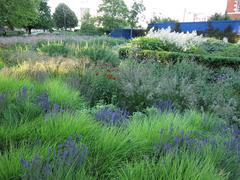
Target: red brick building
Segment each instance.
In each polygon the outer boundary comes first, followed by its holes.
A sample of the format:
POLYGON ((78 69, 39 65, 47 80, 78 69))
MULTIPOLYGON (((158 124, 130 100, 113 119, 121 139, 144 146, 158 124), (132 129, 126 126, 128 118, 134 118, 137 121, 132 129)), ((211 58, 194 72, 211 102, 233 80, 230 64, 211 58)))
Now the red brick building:
POLYGON ((240 18, 240 0, 228 0, 227 5, 226 13, 230 16, 232 20, 239 20, 240 18))

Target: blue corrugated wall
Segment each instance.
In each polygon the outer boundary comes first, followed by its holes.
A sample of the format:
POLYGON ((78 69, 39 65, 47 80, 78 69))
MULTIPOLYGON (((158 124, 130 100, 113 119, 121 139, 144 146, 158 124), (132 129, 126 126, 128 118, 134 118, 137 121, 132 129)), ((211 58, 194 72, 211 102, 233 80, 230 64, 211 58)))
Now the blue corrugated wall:
POLYGON ((118 38, 122 38, 131 39, 131 29, 117 29, 113 30, 110 34, 111 37, 118 38))
MULTIPOLYGON (((222 31, 223 31, 228 27, 230 26, 232 29, 232 31, 240 35, 240 21, 227 20, 225 21, 219 21, 201 22, 186 22, 180 23, 180 28, 182 32, 202 31, 205 31, 209 29, 209 25, 211 25, 214 29, 218 29, 222 31)), ((148 28, 162 29, 165 29, 169 27, 171 27, 171 29, 174 29, 176 25, 176 23, 174 22, 168 22, 164 23, 149 24, 148 28)))

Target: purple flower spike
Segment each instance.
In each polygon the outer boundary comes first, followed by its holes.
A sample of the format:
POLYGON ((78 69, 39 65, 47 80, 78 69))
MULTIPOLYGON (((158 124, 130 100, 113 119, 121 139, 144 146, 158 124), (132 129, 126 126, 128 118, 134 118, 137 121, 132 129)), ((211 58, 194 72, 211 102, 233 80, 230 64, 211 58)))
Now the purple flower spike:
POLYGON ((108 124, 114 124, 114 125, 123 123, 123 122, 129 118, 129 113, 125 110, 114 110, 110 108, 105 108, 101 110, 96 113, 96 118, 97 120, 102 121, 108 124))
POLYGON ((30 166, 29 162, 23 159, 21 159, 20 162, 25 169, 26 167, 26 169, 30 167, 30 166))

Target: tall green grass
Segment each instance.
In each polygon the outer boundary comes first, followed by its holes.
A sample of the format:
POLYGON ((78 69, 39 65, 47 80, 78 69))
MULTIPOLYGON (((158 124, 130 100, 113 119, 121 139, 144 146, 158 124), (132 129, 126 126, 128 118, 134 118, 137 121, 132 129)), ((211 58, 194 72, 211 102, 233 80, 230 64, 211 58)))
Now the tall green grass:
MULTIPOLYGON (((128 127, 109 127, 97 121, 87 112, 80 112, 72 113, 64 112, 66 113, 50 114, 46 120, 43 116, 38 118, 31 122, 23 123, 17 126, 11 125, 4 125, 0 130, 1 149, 2 153, 0 167, 2 173, 0 178, 16 178, 21 175, 19 160, 22 156, 30 158, 36 154, 40 154, 44 155, 49 148, 53 148, 65 141, 70 136, 77 134, 83 137, 82 142, 87 145, 89 152, 87 163, 84 169, 89 176, 99 179, 110 179, 115 176, 118 179, 166 179, 177 179, 175 178, 185 179, 188 177, 199 179, 225 179, 231 170, 226 167, 229 171, 220 171, 218 164, 222 161, 223 151, 211 152, 206 150, 206 154, 202 154, 188 153, 186 150, 179 154, 167 154, 158 160, 153 157, 154 153, 153 147, 155 143, 159 142, 165 138, 160 135, 160 129, 163 128, 169 129, 172 125, 182 130, 193 130, 197 131, 196 135, 209 130, 202 126, 204 119, 201 115, 195 112, 188 112, 182 116, 178 114, 157 114, 143 117, 140 119, 136 116, 131 118, 128 127), (196 121, 196 127, 190 125, 196 121), (4 164, 7 164, 6 169, 4 164)), ((176 129, 173 134, 181 133, 176 129)), ((208 120, 217 120, 211 118, 208 120)))

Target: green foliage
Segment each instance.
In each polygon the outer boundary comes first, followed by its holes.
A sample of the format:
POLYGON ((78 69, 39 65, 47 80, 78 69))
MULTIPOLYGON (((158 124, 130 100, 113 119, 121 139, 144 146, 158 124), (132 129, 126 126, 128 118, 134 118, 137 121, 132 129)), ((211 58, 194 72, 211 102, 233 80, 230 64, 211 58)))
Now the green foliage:
POLYGON ((122 47, 119 52, 120 58, 133 58, 141 61, 149 59, 157 61, 161 63, 174 63, 178 61, 186 60, 193 61, 201 63, 210 67, 216 68, 224 66, 234 67, 239 67, 240 62, 240 58, 238 57, 227 57, 219 55, 196 54, 189 53, 173 52, 163 51, 145 50, 141 50, 133 51, 127 47, 122 47))
POLYGON ((230 20, 230 15, 229 17, 226 13, 224 14, 216 13, 214 14, 210 17, 209 17, 208 21, 215 21, 226 20, 230 20))
POLYGON ((95 27, 96 19, 92 17, 91 18, 91 14, 89 12, 85 14, 81 20, 81 27, 80 32, 85 34, 94 35, 98 34, 98 31, 96 25, 95 27))
POLYGON ((13 123, 17 123, 21 121, 28 121, 37 116, 41 113, 41 112, 37 105, 33 103, 34 99, 33 101, 31 94, 24 94, 23 96, 22 89, 22 88, 26 88, 26 89, 30 87, 30 83, 27 81, 21 81, 14 78, 6 78, 1 75, 0 76, 0 84, 1 82, 0 91, 1 96, 0 113, 1 119, 0 124, 4 122, 13 123))
POLYGON ((137 27, 137 23, 139 22, 139 15, 146 10, 145 6, 144 6, 142 1, 140 2, 138 2, 135 0, 134 1, 129 12, 129 15, 128 20, 131 28, 133 28, 137 27))
MULTIPOLYGON (((52 179, 150 179, 238 179, 240 172, 238 146, 239 146, 240 72, 237 65, 232 68, 221 67, 223 63, 219 60, 220 65, 213 68, 206 67, 194 61, 188 60, 186 55, 203 56, 226 56, 228 51, 233 54, 227 56, 239 57, 238 46, 218 41, 209 41, 189 50, 184 53, 180 52, 164 51, 162 44, 154 40, 143 39, 137 40, 133 47, 131 42, 119 51, 130 57, 132 52, 156 53, 145 59, 119 61, 115 56, 115 52, 126 40, 101 37, 87 41, 43 42, 33 46, 20 44, 2 50, 12 57, 0 56, 5 66, 0 72, 0 179, 22 179, 25 170, 19 161, 23 158, 30 162, 37 155, 41 156, 40 166, 29 173, 35 175, 41 171, 41 163, 53 159, 48 154, 49 150, 62 150, 62 145, 69 137, 81 136, 81 142, 88 147, 88 154, 87 159, 81 168, 75 169, 74 163, 70 164, 68 173, 64 178, 62 172, 55 175, 52 179), (124 124, 116 126, 99 122, 96 113, 101 109, 107 107, 131 111, 124 124), (161 62, 155 57, 161 56, 157 53, 162 53, 161 62), (51 53, 54 57, 46 56, 51 53), (90 58, 81 58, 86 55, 90 58), (68 57, 55 57, 64 55, 68 57), (90 109, 86 104, 92 105, 90 109), (172 59, 168 60, 168 54, 172 59)), ((59 166, 55 164, 53 172, 57 171, 59 166)), ((112 118, 116 118, 117 114, 112 112, 112 118)))
POLYGON ((35 25, 34 24, 34 28, 44 29, 42 30, 46 31, 44 30, 50 30, 50 32, 53 26, 53 22, 50 8, 48 5, 47 0, 41 0, 39 7, 38 18, 38 19, 35 25))
POLYGON ((51 56, 55 56, 74 57, 78 57, 76 58, 82 57, 82 58, 86 57, 90 59, 92 63, 96 64, 101 63, 110 63, 116 67, 119 63, 119 58, 117 52, 110 48, 113 48, 113 46, 117 46, 124 43, 126 41, 122 39, 121 39, 99 38, 88 41, 82 42, 78 44, 76 44, 72 42, 60 42, 46 43, 42 43, 38 44, 38 51, 46 53, 51 56))
POLYGON ((133 179, 131 180, 144 179, 160 179, 158 180, 173 179, 177 180, 186 179, 205 179, 209 180, 214 179, 228 179, 220 176, 218 171, 214 167, 209 159, 201 159, 197 156, 193 155, 190 155, 186 153, 175 155, 168 155, 160 160, 143 160, 139 162, 125 164, 127 165, 118 171, 118 178, 125 180, 133 179))
POLYGON ((68 28, 73 28, 77 26, 78 24, 78 20, 75 14, 66 4, 62 3, 60 3, 57 7, 53 15, 53 18, 55 22, 55 24, 57 28, 61 28, 66 30, 68 28))
POLYGON ((66 47, 64 43, 60 43, 56 42, 57 43, 51 43, 46 45, 42 45, 40 49, 38 49, 42 52, 49 54, 51 56, 57 56, 61 55, 65 57, 67 57, 70 53, 70 49, 67 47, 66 47))
MULTIPOLYGON (((49 117, 48 121, 45 121, 41 118, 32 122, 23 123, 18 126, 4 126, 4 129, 0 129, 0 134, 1 142, 12 142, 12 148, 1 156, 0 167, 1 176, 7 179, 10 177, 18 178, 21 174, 21 167, 19 162, 22 156, 26 157, 30 160, 36 153, 45 157, 49 148, 56 148, 58 144, 62 143, 70 136, 76 134, 83 134, 83 143, 89 147, 89 158, 84 168, 87 175, 100 179, 104 179, 112 177, 120 178, 149 177, 155 177, 161 172, 160 177, 168 177, 173 180, 177 175, 183 177, 187 176, 192 176, 196 173, 200 173, 200 176, 205 176, 206 171, 213 177, 219 177, 220 170, 216 165, 220 162, 223 157, 221 153, 217 151, 217 155, 212 152, 208 152, 208 155, 203 156, 197 152, 192 154, 184 150, 178 154, 171 153, 162 156, 160 160, 157 160, 156 157, 152 157, 152 147, 153 143, 165 138, 159 135, 160 128, 170 128, 172 123, 181 128, 192 130, 198 124, 203 124, 218 120, 213 118, 205 117, 208 121, 204 121, 204 117, 194 112, 187 112, 184 116, 171 114, 160 114, 150 115, 140 118, 134 117, 127 128, 123 128, 105 127, 96 122, 91 116, 84 112, 73 114, 67 112, 62 114, 57 114, 49 117), (13 146, 18 139, 18 149, 13 146), (142 165, 146 165, 144 169, 141 168, 142 165), (34 144, 38 138, 38 144, 34 144), (143 162, 142 156, 146 157, 143 162), (180 170, 190 168, 190 170, 180 170), (214 158, 218 155, 218 159, 214 158), (118 168, 121 164, 121 169, 118 168)), ((230 169, 220 176, 224 178, 228 173, 233 171, 230 169)), ((196 128, 204 133, 205 129, 198 125, 196 128)), ((180 134, 175 128, 173 134, 180 134)), ((231 167, 225 163, 225 168, 231 167)))
POLYGON ((115 66, 117 66, 120 62, 119 58, 117 53, 116 53, 111 50, 110 50, 105 47, 93 46, 94 47, 85 48, 81 50, 80 55, 81 56, 90 58, 90 60, 96 64, 101 63, 109 63, 115 66))
POLYGON ((212 25, 210 21, 209 23, 209 27, 207 31, 205 32, 197 32, 199 33, 205 35, 203 36, 211 37, 221 40, 224 38, 227 38, 228 42, 233 43, 237 43, 238 37, 237 33, 233 32, 233 30, 231 26, 227 26, 224 30, 225 31, 218 30, 220 29, 215 29, 212 25))
POLYGON ((49 100, 58 104, 62 106, 63 107, 73 109, 82 109, 84 106, 84 102, 80 95, 79 91, 69 88, 66 83, 59 79, 49 79, 45 81, 43 85, 43 88, 39 88, 44 90, 48 93, 49 99, 49 100))
POLYGON ((102 29, 106 32, 109 32, 114 29, 127 26, 128 24, 127 20, 128 14, 128 9, 124 1, 122 0, 103 0, 102 4, 99 5, 98 12, 99 13, 102 15, 98 17, 99 24, 104 28, 102 29))
POLYGON ((153 16, 150 21, 150 24, 160 23, 169 22, 177 22, 177 21, 168 17, 169 18, 164 18, 157 16, 153 16))
POLYGON ((159 90, 157 85, 156 84, 158 81, 155 75, 154 74, 154 66, 150 64, 137 64, 139 63, 132 61, 134 62, 127 62, 123 63, 120 65, 119 74, 119 81, 118 79, 119 91, 120 93, 118 102, 121 107, 126 108, 131 112, 140 111, 147 107, 153 105, 155 101, 156 102, 158 98, 158 94, 159 90))
POLYGON ((40 1, 38 0, 1 0, 0 5, 0 26, 3 25, 3 26, 6 25, 12 29, 15 27, 19 27, 21 28, 26 27, 36 22, 38 15, 38 9, 40 1))
POLYGON ((1 70, 4 66, 4 64, 2 60, 1 59, 0 57, 0 68, 1 70))
POLYGON ((95 67, 93 67, 86 71, 81 78, 81 79, 77 80, 77 83, 75 82, 80 90, 85 96, 85 97, 91 106, 93 106, 100 102, 107 104, 110 104, 114 102, 114 98, 118 92, 118 88, 117 84, 118 84, 116 76, 116 70, 118 69, 114 68, 111 64, 102 64, 95 67))
POLYGON ((133 48, 135 47, 140 49, 143 50, 152 50, 163 51, 161 50, 168 51, 180 51, 179 49, 174 43, 163 41, 158 38, 143 37, 139 37, 132 40, 130 42, 133 48))

